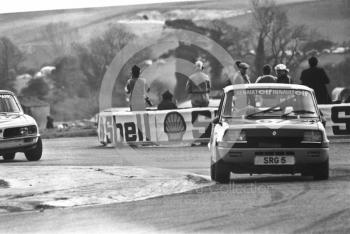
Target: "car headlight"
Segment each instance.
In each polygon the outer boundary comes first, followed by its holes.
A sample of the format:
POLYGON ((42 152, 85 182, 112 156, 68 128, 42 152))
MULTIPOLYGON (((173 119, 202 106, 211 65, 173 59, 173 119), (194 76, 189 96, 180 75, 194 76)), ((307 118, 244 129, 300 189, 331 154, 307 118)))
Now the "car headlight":
POLYGON ((315 130, 308 130, 304 132, 303 141, 304 142, 322 142, 323 140, 323 136, 321 131, 315 130))
POLYGON ((36 134, 37 132, 37 127, 34 125, 29 126, 27 127, 28 131, 28 134, 36 134))
POLYGON ((223 137, 222 141, 235 142, 245 142, 246 140, 246 132, 243 130, 235 130, 227 129, 223 137))

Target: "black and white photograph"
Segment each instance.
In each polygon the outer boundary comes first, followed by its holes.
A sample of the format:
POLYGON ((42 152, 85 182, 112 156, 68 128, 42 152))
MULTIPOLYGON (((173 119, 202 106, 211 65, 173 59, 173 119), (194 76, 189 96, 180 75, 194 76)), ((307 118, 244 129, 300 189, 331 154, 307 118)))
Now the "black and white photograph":
POLYGON ((82 0, 76 1, 12 0, 0 3, 0 233, 8 234, 23 233, 43 234, 88 233, 164 233, 175 234, 194 233, 350 233, 350 0, 82 0))

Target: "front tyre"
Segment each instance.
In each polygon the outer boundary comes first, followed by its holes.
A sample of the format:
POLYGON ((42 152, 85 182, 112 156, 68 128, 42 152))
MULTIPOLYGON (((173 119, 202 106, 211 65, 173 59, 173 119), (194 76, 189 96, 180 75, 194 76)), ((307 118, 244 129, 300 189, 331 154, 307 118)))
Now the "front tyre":
POLYGON ((329 162, 328 158, 325 162, 314 167, 313 174, 314 180, 327 180, 329 177, 329 162))
POLYGON ((217 161, 219 162, 213 163, 212 162, 210 170, 211 174, 211 179, 219 183, 229 183, 230 181, 230 172, 222 161, 217 161))
POLYGON ((4 160, 7 161, 12 161, 15 157, 15 153, 7 153, 2 155, 4 160))
POLYGON ((37 161, 41 159, 42 153, 42 142, 41 137, 39 137, 35 148, 25 152, 25 157, 26 157, 28 161, 37 161))

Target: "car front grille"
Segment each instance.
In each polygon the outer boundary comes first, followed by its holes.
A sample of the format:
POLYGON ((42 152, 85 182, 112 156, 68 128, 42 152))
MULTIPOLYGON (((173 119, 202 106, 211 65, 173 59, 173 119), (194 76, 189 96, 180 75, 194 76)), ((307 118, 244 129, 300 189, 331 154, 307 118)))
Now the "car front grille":
POLYGON ((270 129, 243 129, 246 133, 246 143, 237 143, 232 147, 245 148, 307 148, 320 147, 320 143, 303 143, 304 135, 304 130, 282 129, 276 129, 278 130, 270 129))
POLYGON ((3 138, 11 138, 22 137, 30 135, 33 135, 37 133, 37 129, 35 125, 31 125, 31 126, 20 127, 10 128, 5 129, 3 134, 3 138))

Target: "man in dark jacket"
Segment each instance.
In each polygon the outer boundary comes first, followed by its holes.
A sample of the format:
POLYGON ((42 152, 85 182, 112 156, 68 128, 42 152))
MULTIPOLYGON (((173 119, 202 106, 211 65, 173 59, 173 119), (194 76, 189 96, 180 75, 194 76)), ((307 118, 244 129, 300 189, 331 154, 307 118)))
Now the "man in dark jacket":
POLYGON ((172 101, 173 95, 168 91, 167 91, 162 94, 162 100, 159 104, 158 106, 158 110, 164 110, 173 109, 177 109, 177 108, 176 104, 172 101))
POLYGON ((276 77, 271 75, 271 70, 272 70, 270 65, 269 64, 265 64, 267 65, 264 65, 263 70, 263 75, 257 78, 256 82, 254 83, 276 83, 277 79, 276 77))
POLYGON ((326 84, 329 84, 329 79, 324 69, 317 67, 318 61, 316 57, 312 57, 308 60, 310 68, 303 70, 300 78, 302 85, 308 86, 314 90, 318 104, 327 104, 331 103, 331 100, 326 87, 326 84))

